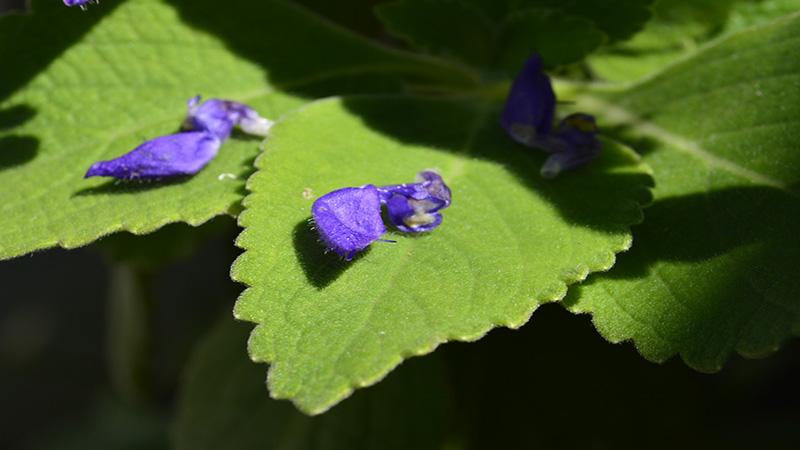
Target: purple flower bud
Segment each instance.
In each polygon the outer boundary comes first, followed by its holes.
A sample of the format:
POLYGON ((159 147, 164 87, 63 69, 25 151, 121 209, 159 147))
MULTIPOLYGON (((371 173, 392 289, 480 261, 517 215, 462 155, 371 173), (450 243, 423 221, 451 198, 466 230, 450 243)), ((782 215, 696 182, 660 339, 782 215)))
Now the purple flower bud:
POLYGON ((439 226, 442 221, 442 216, 438 211, 450 205, 451 199, 451 191, 438 173, 429 170, 418 173, 416 183, 385 186, 378 188, 382 202, 386 205, 388 216, 394 226, 399 230, 405 232, 427 232, 439 226))
POLYGON ((542 69, 543 65, 541 59, 538 54, 534 54, 526 62, 523 68, 514 80, 501 117, 501 124, 512 138, 523 145, 536 146, 538 138, 548 135, 552 126, 555 110, 556 98, 549 79, 542 69))
POLYGON ((349 261, 358 253, 380 238, 386 231, 381 215, 381 197, 377 188, 372 185, 366 185, 358 188, 344 188, 329 193, 316 200, 312 206, 312 214, 315 225, 321 239, 328 248, 349 261))
POLYGON ((573 114, 563 119, 555 130, 551 129, 556 101, 549 77, 543 72, 541 58, 535 53, 529 59, 512 84, 502 115, 501 124, 512 139, 524 145, 541 149, 552 154, 546 161, 541 170, 542 177, 552 178, 564 171, 582 166, 596 158, 600 154, 601 144, 596 136, 597 129, 594 117, 584 113, 573 114))
POLYGON ((63 0, 63 2, 67 7, 79 6, 80 8, 85 10, 88 5, 91 4, 95 3, 99 3, 99 0, 63 0))
POLYGON ((228 138, 234 126, 238 126, 246 133, 259 136, 266 136, 274 123, 260 116, 256 111, 244 104, 228 100, 212 99, 200 103, 201 97, 197 96, 188 101, 189 112, 184 125, 187 129, 202 131, 207 131, 216 135, 219 139, 224 140, 228 138))
POLYGON ((93 164, 86 173, 85 178, 97 176, 107 176, 119 179, 154 179, 168 177, 191 175, 196 173, 215 157, 221 144, 221 140, 208 132, 186 132, 156 138, 145 142, 131 151, 115 159, 107 161, 101 161, 93 164))

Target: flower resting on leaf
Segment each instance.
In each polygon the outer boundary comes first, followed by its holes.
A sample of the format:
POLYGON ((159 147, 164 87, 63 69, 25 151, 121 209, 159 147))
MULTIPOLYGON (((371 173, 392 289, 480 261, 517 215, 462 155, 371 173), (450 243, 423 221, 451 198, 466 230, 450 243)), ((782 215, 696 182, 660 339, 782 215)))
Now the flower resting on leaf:
POLYGON ((126 154, 112 160, 93 163, 84 177, 107 176, 125 180, 140 179, 154 179, 192 175, 198 172, 216 156, 221 145, 229 136, 234 126, 239 126, 244 132, 260 136, 266 136, 273 122, 259 116, 257 112, 243 104, 224 100, 212 99, 200 104, 200 96, 189 100, 189 113, 183 125, 188 131, 159 137, 145 142, 126 154))
POLYGON ((349 261, 359 252, 364 250, 373 242, 378 240, 386 231, 381 214, 381 204, 385 205, 389 219, 398 230, 409 233, 428 232, 439 226, 443 220, 439 211, 451 204, 451 192, 439 174, 433 171, 427 170, 418 174, 416 183, 412 183, 377 187, 370 184, 361 187, 340 189, 329 193, 316 200, 312 206, 312 217, 321 239, 328 249, 338 254, 349 261))
POLYGON ((546 178, 553 178, 563 171, 579 167, 596 158, 600 154, 601 144, 596 136, 597 132, 596 122, 593 116, 582 113, 571 114, 560 121, 557 127, 553 128, 556 100, 549 77, 543 72, 541 58, 535 53, 526 61, 525 65, 513 82, 501 118, 501 124, 511 138, 523 145, 538 148, 552 154, 541 167, 541 175, 546 178))

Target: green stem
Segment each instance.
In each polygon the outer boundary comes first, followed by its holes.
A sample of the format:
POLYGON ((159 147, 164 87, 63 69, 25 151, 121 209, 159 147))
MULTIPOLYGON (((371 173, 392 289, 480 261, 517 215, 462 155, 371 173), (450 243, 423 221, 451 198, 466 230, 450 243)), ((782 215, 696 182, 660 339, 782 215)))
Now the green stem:
POLYGON ((134 266, 122 263, 114 263, 112 267, 108 311, 107 347, 109 371, 112 385, 122 398, 135 403, 148 403, 151 399, 151 387, 152 378, 150 373, 152 352, 151 331, 153 300, 149 292, 150 273, 134 266))

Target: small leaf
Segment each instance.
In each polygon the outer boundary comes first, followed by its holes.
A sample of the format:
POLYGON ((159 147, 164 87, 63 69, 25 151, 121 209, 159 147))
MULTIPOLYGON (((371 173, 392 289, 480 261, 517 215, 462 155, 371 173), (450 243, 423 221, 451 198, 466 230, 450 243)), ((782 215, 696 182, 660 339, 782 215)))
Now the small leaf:
POLYGON ((217 327, 199 347, 189 365, 185 383, 182 388, 173 433, 177 450, 239 450, 288 448, 295 449, 346 449, 350 450, 443 449, 449 408, 443 363, 436 358, 418 359, 393 375, 374 389, 360 393, 329 414, 314 418, 304 416, 289 404, 269 399, 263 389, 263 371, 249 361, 244 350, 248 327, 228 319, 217 327))
POLYGON ((640 203, 648 201, 650 176, 632 152, 607 140, 601 159, 552 181, 539 177, 539 169, 548 154, 513 143, 499 126, 499 107, 474 100, 427 100, 416 98, 375 97, 355 99, 335 99, 313 103, 276 126, 263 155, 255 162, 259 170, 247 183, 250 191, 239 224, 246 228, 236 243, 247 251, 233 264, 232 277, 250 286, 236 303, 235 316, 258 324, 249 342, 252 359, 272 363, 268 380, 273 397, 290 399, 307 413, 320 413, 350 394, 354 388, 373 384, 408 356, 428 353, 447 340, 476 340, 495 326, 521 327, 540 303, 562 298, 567 284, 582 280, 589 272, 611 268, 616 253, 630 246, 629 225, 641 221, 640 203), (437 168, 452 191, 452 204, 441 212, 445 219, 437 229, 423 235, 387 234, 396 244, 378 242, 350 263, 324 251, 308 221, 313 200, 335 189, 366 184, 385 185, 410 181, 419 170, 437 168))
POLYGON ((186 100, 197 94, 247 102, 263 115, 273 119, 306 102, 305 97, 352 92, 396 91, 403 88, 402 77, 442 81, 459 72, 437 61, 384 48, 338 28, 292 4, 277 0, 253 3, 241 0, 221 4, 213 0, 141 0, 103 4, 83 13, 53 1, 35 1, 33 15, 4 17, 0 22, 0 54, 8 70, 0 70, 0 186, 8 187, 0 190, 0 260, 51 246, 76 247, 121 229, 146 234, 167 223, 182 221, 196 226, 217 215, 238 213, 246 177, 252 172, 251 163, 258 152, 259 140, 236 134, 221 147, 218 156, 196 176, 175 181, 140 184, 81 178, 94 161, 120 156, 148 139, 176 132, 186 113, 186 100), (226 20, 212 20, 223 6, 226 20))
POLYGON ((622 258, 612 273, 592 278, 568 302, 572 311, 591 313, 600 332, 612 342, 631 340, 646 358, 659 362, 678 354, 692 367, 704 371, 718 371, 733 350, 750 357, 773 352, 784 339, 800 334, 800 289, 797 266, 800 254, 797 232, 800 222, 800 161, 797 150, 800 134, 800 59, 786 56, 800 52, 800 15, 796 14, 768 25, 728 37, 645 82, 602 100, 586 98, 578 107, 592 109, 641 137, 640 146, 657 177, 656 201, 648 211, 648 222, 635 230, 636 247, 622 258))

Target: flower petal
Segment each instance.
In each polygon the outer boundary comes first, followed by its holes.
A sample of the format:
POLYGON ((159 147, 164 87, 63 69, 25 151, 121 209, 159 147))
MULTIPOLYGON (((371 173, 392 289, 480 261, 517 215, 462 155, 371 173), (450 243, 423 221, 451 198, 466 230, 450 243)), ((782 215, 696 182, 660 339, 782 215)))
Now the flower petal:
POLYGON ((222 140, 228 138, 234 126, 238 125, 245 133, 266 137, 273 122, 260 116, 256 111, 244 104, 228 100, 212 99, 200 103, 201 96, 196 96, 188 101, 189 112, 185 122, 185 127, 192 130, 207 131, 212 133, 222 140))
POLYGON ((427 232, 439 226, 442 221, 442 215, 438 211, 450 205, 451 199, 451 191, 437 172, 429 170, 418 173, 417 178, 418 182, 414 183, 385 186, 378 188, 382 201, 386 206, 389 219, 398 230, 405 232, 427 232))
POLYGON ((540 138, 550 133, 555 112, 556 98, 549 78, 542 70, 542 61, 538 54, 533 54, 526 62, 523 68, 515 78, 505 104, 500 123, 512 139, 524 145, 531 146, 536 146, 540 138))
POLYGON ((560 150, 552 154, 541 168, 541 175, 546 178, 553 178, 563 171, 579 167, 595 159, 600 153, 602 146, 596 136, 597 129, 594 117, 584 113, 577 113, 566 117, 562 120, 552 138, 559 143, 560 150))
POLYGON ((63 0, 63 2, 66 6, 70 7, 77 6, 82 7, 80 8, 85 9, 87 5, 94 3, 98 3, 98 0, 63 0))
POLYGON ((122 179, 147 179, 191 175, 196 173, 215 157, 221 144, 220 140, 212 134, 205 132, 186 132, 160 137, 147 141, 126 154, 112 160, 98 162, 92 165, 86 173, 85 178, 97 176, 107 176, 122 179))
POLYGON ((381 215, 381 204, 380 195, 377 188, 372 185, 367 185, 357 188, 344 188, 329 193, 316 200, 312 206, 312 214, 315 225, 322 241, 328 248, 349 261, 358 253, 380 238, 386 231, 381 215))

